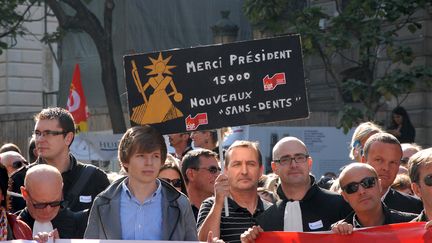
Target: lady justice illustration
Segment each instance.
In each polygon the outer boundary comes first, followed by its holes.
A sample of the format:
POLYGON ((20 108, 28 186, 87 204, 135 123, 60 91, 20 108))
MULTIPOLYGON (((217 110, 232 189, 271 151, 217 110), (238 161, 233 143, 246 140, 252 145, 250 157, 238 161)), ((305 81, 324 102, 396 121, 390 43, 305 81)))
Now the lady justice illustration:
POLYGON ((146 76, 152 76, 143 86, 140 80, 136 64, 134 60, 131 61, 132 65, 132 75, 138 90, 141 94, 144 100, 143 104, 133 107, 131 120, 136 123, 141 125, 146 124, 160 123, 183 116, 182 112, 174 106, 171 97, 176 102, 182 101, 183 95, 179 93, 171 76, 173 73, 169 70, 177 66, 167 65, 171 58, 171 55, 164 60, 160 52, 157 59, 149 58, 152 64, 144 67, 146 69, 152 70, 146 76), (146 92, 151 87, 154 91, 147 98, 146 92))

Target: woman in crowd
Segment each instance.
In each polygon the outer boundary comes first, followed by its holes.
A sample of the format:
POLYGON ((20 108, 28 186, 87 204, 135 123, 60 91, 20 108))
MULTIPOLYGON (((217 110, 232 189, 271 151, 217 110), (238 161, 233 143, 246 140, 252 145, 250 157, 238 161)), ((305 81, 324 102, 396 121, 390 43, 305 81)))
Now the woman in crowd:
POLYGON ((349 155, 351 159, 357 161, 357 162, 361 162, 361 158, 363 154, 363 147, 369 137, 376 133, 383 132, 383 131, 380 126, 379 126, 372 122, 364 122, 359 125, 355 130, 353 134, 352 139, 350 146, 351 150, 349 155))
POLYGON ((410 120, 409 116, 407 112, 403 107, 399 106, 395 108, 394 108, 392 112, 392 119, 391 124, 388 129, 388 132, 392 134, 398 139, 400 143, 414 143, 416 134, 415 129, 410 120))
POLYGON ((175 161, 169 160, 167 156, 167 159, 165 163, 160 169, 159 173, 158 178, 166 181, 169 183, 179 191, 186 195, 187 195, 186 187, 184 181, 183 177, 179 168, 175 161))

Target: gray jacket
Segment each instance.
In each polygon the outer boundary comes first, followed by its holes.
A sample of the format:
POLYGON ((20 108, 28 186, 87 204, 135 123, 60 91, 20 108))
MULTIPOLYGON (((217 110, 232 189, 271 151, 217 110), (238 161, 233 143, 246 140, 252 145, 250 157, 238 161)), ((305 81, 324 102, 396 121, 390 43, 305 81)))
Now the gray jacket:
MULTIPOLYGON (((189 201, 186 196, 180 193, 175 188, 160 179, 162 186, 162 229, 162 238, 159 240, 193 241, 197 241, 197 232, 194 218, 189 201)), ((122 239, 122 233, 120 219, 120 200, 122 188, 121 184, 126 177, 124 177, 114 182, 104 191, 97 196, 92 206, 84 238, 89 239, 122 239)))

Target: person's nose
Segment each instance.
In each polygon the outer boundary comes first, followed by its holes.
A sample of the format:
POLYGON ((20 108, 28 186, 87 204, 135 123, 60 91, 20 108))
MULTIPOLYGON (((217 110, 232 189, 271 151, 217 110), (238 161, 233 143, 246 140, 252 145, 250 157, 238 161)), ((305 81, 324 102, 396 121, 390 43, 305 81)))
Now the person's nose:
POLYGON ((248 173, 248 169, 246 164, 242 164, 241 171, 242 174, 247 174, 248 173))

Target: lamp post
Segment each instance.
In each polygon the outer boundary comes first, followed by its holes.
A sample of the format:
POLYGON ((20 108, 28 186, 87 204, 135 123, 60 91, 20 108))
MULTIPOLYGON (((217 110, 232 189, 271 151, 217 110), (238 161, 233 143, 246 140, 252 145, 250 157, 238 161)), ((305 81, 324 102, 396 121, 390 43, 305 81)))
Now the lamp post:
POLYGON ((230 11, 221 11, 220 13, 222 18, 221 19, 217 21, 215 25, 211 27, 213 34, 213 42, 216 44, 220 44, 233 42, 237 40, 237 36, 239 28, 236 24, 232 22, 229 18, 230 11))

